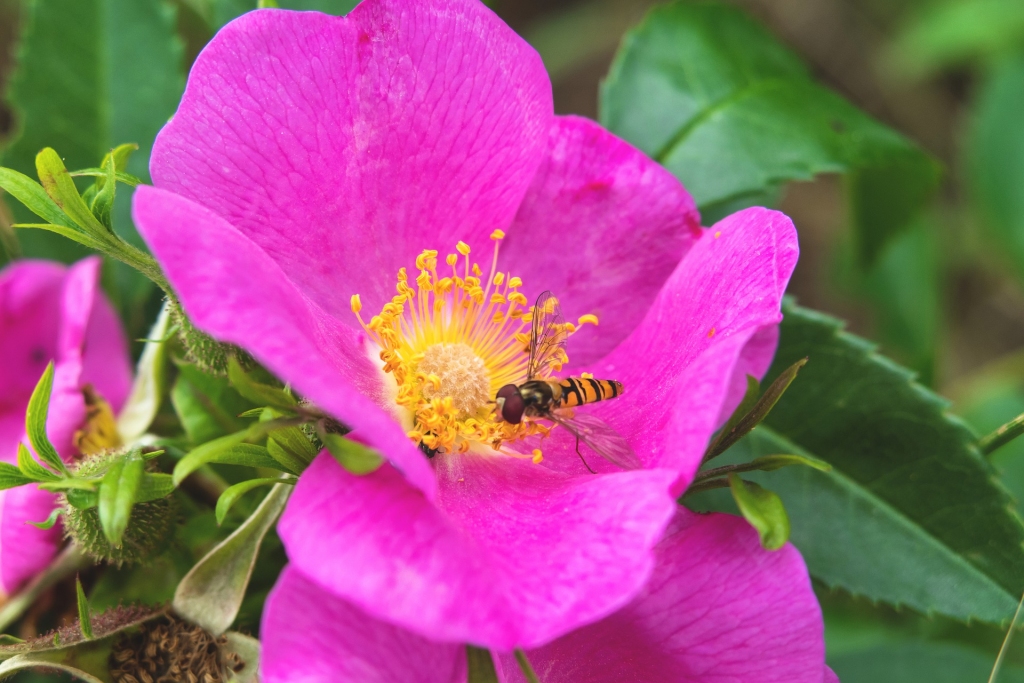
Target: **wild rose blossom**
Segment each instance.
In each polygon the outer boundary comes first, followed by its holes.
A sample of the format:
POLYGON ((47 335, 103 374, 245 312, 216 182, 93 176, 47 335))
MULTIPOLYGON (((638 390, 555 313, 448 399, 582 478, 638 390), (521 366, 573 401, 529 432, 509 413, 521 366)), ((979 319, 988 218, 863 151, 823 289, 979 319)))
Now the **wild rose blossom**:
MULTIPOLYGON (((656 566, 644 590, 626 607, 604 619, 525 654, 543 683, 663 683, 739 681, 746 683, 831 683, 838 680, 824 665, 821 616, 801 556, 789 544, 776 553, 761 549, 756 533, 742 519, 721 514, 699 515, 680 509, 656 551, 656 566)), ((324 681, 343 683, 465 683, 468 657, 462 644, 433 642, 395 626, 374 619, 350 603, 328 593, 294 569, 287 568, 268 599, 261 629, 264 646, 260 673, 266 683, 308 683, 324 681)), ((520 683, 526 680, 512 654, 494 652, 499 681, 520 683)))
MULTIPOLYGON (((70 267, 46 261, 21 261, 0 271, 0 415, 0 459, 16 464, 18 443, 29 444, 25 435, 25 416, 29 398, 50 360, 55 362, 54 381, 47 423, 48 437, 67 462, 79 454, 74 435, 87 423, 86 387, 116 410, 124 403, 131 386, 131 368, 126 341, 118 317, 99 289, 100 259, 90 257, 70 267)), ((55 507, 56 495, 31 484, 0 492, 0 598, 10 595, 49 563, 60 544, 60 527, 42 531, 28 523, 44 521, 55 507)))
POLYGON ((671 175, 628 145, 585 119, 553 116, 549 82, 538 55, 480 3, 470 0, 366 0, 345 18, 271 10, 249 13, 221 30, 196 60, 179 110, 157 139, 150 165, 155 187, 140 187, 133 198, 136 222, 198 328, 245 349, 306 399, 353 429, 352 437, 382 452, 390 462, 369 476, 354 477, 322 453, 301 478, 278 527, 296 574, 373 616, 430 638, 497 648, 537 647, 622 609, 644 588, 654 568, 653 550, 676 511, 674 499, 693 478, 708 438, 741 399, 747 373, 762 377, 774 352, 781 296, 798 255, 792 222, 777 212, 751 208, 702 231, 693 200, 671 175), (620 380, 626 394, 593 408, 628 439, 646 469, 622 472, 590 454, 591 475, 558 427, 533 455, 536 436, 495 421, 493 398, 500 383, 524 381, 527 307, 544 289, 554 291, 570 321, 579 321, 562 373, 620 380), (442 451, 429 460, 419 446, 442 451))

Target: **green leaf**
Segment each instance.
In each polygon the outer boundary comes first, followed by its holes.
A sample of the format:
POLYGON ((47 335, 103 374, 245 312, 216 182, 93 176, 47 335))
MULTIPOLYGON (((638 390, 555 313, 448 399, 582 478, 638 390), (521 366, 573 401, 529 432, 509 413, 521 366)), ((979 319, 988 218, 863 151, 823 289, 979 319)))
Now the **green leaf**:
POLYGON ((99 498, 97 491, 88 491, 77 489, 72 489, 65 492, 65 496, 69 504, 78 509, 83 510, 98 506, 99 498))
POLYGON ((36 155, 36 169, 43 188, 51 198, 74 222, 83 232, 104 243, 110 229, 99 221, 81 196, 62 160, 53 148, 46 147, 36 155))
MULTIPOLYGON (((70 168, 94 167, 112 148, 123 142, 137 142, 141 148, 124 170, 147 181, 149 156, 154 136, 175 111, 184 83, 182 49, 175 30, 176 4, 159 0, 47 0, 25 3, 26 26, 15 63, 8 97, 19 123, 16 137, 3 155, 3 165, 33 175, 35 154, 48 145, 58 150, 70 168)), ((35 232, 22 236, 26 255, 72 261, 88 252, 45 233, 35 232)), ((116 299, 125 311, 140 305, 152 290, 147 280, 128 268, 115 264, 116 299)), ((119 233, 137 247, 144 247, 130 220, 130 192, 119 193, 114 204, 113 222, 119 233)))
POLYGON ((98 510, 101 526, 109 542, 116 547, 120 546, 123 535, 127 528, 135 500, 141 484, 145 464, 138 452, 133 451, 113 461, 104 476, 99 491, 98 510))
POLYGON ((29 521, 28 523, 40 529, 45 530, 53 528, 63 511, 60 507, 51 511, 47 519, 41 522, 37 522, 29 521))
POLYGON ((173 479, 175 485, 179 485, 190 474, 206 464, 216 462, 218 457, 239 445, 248 438, 250 433, 247 429, 215 439, 199 446, 191 451, 174 466, 173 479))
POLYGON ((142 503, 160 499, 169 495, 175 490, 175 485, 172 476, 164 473, 157 473, 145 472, 142 477, 135 498, 135 503, 142 503))
POLYGON ((258 445, 242 443, 220 453, 213 459, 208 462, 235 465, 257 468, 266 468, 286 471, 281 464, 270 455, 267 448, 258 445))
POLYGON ((98 481, 95 479, 83 479, 71 477, 67 477, 54 481, 40 484, 41 489, 53 491, 79 490, 88 491, 96 491, 98 481))
MULTIPOLYGON (((888 643, 828 657, 828 663, 843 683, 963 683, 967 681, 988 682, 995 654, 978 650, 958 643, 946 641, 910 641, 899 643, 888 643)), ((997 683, 1024 683, 1024 667, 1009 665, 1002 669, 997 683)))
POLYGON ((872 267, 864 273, 851 262, 849 269, 857 281, 857 291, 871 302, 875 313, 879 341, 901 361, 917 373, 922 384, 932 384, 938 345, 942 341, 941 326, 943 305, 942 252, 939 241, 942 230, 932 220, 917 220, 907 231, 891 240, 872 267))
POLYGON ((891 63, 906 75, 920 78, 946 67, 974 59, 1001 56, 1018 48, 1024 38, 1024 5, 1017 0, 950 0, 923 5, 923 9, 897 38, 888 56, 891 63))
POLYGON ((0 168, 0 187, 23 204, 32 213, 49 222, 77 233, 81 232, 80 228, 61 209, 49 196, 40 184, 28 176, 12 169, 6 168, 0 168))
MULTIPOLYGON (((754 403, 750 410, 734 422, 730 421, 708 448, 704 458, 705 462, 719 455, 763 421, 785 392, 796 377, 799 371, 806 363, 808 359, 804 358, 797 361, 783 372, 754 403)), ((748 380, 748 397, 752 385, 748 380)))
MULTIPOLYGON (((207 17, 212 29, 218 29, 231 20, 244 13, 257 8, 257 0, 187 0, 193 5, 201 16, 207 17)), ((347 13, 357 4, 358 0, 277 0, 276 4, 281 8, 286 9, 306 11, 317 11, 337 15, 343 15, 347 13)))
POLYGON ((254 489, 263 486, 271 486, 283 483, 290 484, 294 484, 294 480, 290 479, 284 479, 276 478, 263 478, 247 480, 231 486, 221 494, 217 502, 215 514, 218 525, 222 524, 227 514, 238 499, 245 494, 254 489))
POLYGON ((371 473, 379 468, 383 462, 382 456, 372 449, 339 435, 331 433, 326 433, 321 435, 326 448, 340 465, 353 474, 362 475, 371 473))
POLYGON ((1005 60, 996 66, 985 79, 978 97, 967 146, 969 188, 980 219, 994 247, 1014 270, 1019 280, 1024 282, 1024 192, 1020 192, 1024 184, 1024 126, 1020 126, 1020 113, 1024 108, 1024 56, 1016 56, 1005 60))
POLYGON ((733 472, 728 477, 730 489, 740 511, 750 524, 758 531, 762 546, 769 550, 777 550, 784 546, 789 537, 790 523, 784 506, 778 495, 752 482, 745 481, 733 472))
POLYGON ((49 481, 57 481, 60 477, 44 467, 37 462, 24 444, 18 443, 17 460, 19 470, 24 476, 36 481, 48 482, 49 481))
MULTIPOLYGON (((799 358, 810 356, 798 388, 786 393, 762 425, 720 458, 724 463, 743 463, 763 455, 786 453, 812 456, 833 465, 830 473, 808 468, 787 468, 771 474, 750 473, 749 479, 770 487, 782 497, 790 516, 792 541, 801 551, 812 575, 823 583, 877 601, 908 606, 926 614, 939 613, 958 619, 999 623, 1011 617, 1024 590, 1024 526, 1012 510, 1010 497, 993 478, 991 468, 974 446, 974 435, 958 420, 947 413, 948 402, 912 381, 910 372, 876 354, 870 343, 842 331, 840 321, 786 302, 777 358, 767 380, 799 358)), ((730 509, 731 503, 712 491, 698 496, 715 502, 715 509, 730 509)))
POLYGON ((241 368, 236 358, 232 356, 228 361, 228 378, 230 383, 242 397, 257 405, 278 408, 284 410, 294 410, 297 404, 295 399, 282 389, 261 383, 255 380, 241 368))
POLYGON ((289 427, 287 428, 274 430, 270 435, 267 441, 267 452, 275 460, 290 471, 299 474, 312 462, 318 451, 298 427, 289 427))
MULTIPOLYGON (((783 454, 778 454, 760 457, 748 462, 735 465, 727 465, 700 472, 690 488, 707 483, 711 480, 732 473, 740 473, 758 471, 772 471, 795 465, 808 466, 826 472, 832 469, 831 465, 823 461, 805 455, 783 454)), ((700 488, 715 488, 713 487, 703 486, 700 488)))
POLYGON ((0 462, 0 490, 4 490, 31 483, 36 480, 25 475, 19 467, 5 462, 0 462))
POLYGON ((873 260, 887 239, 916 216, 938 186, 938 164, 902 136, 868 117, 837 95, 815 83, 803 64, 767 31, 734 7, 677 2, 653 9, 639 26, 627 34, 601 90, 601 122, 663 164, 684 183, 703 211, 739 199, 749 207, 786 182, 809 179, 820 173, 851 173, 851 197, 857 229, 859 254, 867 261, 873 260))
POLYGON ((160 408, 167 385, 168 365, 168 331, 171 325, 168 305, 165 304, 151 330, 138 363, 131 392, 117 418, 117 430, 123 441, 130 444, 137 440, 146 432, 160 408))
POLYGON ((179 373, 171 394, 172 402, 190 441, 199 444, 224 435, 244 430, 248 423, 237 416, 250 408, 251 404, 230 387, 226 379, 202 373, 196 366, 189 364, 180 364, 179 373))
POLYGON ((222 653, 226 658, 235 655, 242 665, 242 669, 230 671, 225 683, 258 683, 258 673, 261 650, 260 641, 250 636, 234 631, 224 633, 226 642, 222 649, 222 653))
POLYGON ((76 578, 76 588, 77 606, 81 633, 84 639, 93 639, 93 632, 89 607, 80 579, 77 575, 76 578))
POLYGON ((245 594, 262 541, 283 509, 291 492, 291 486, 280 483, 274 486, 258 507, 242 525, 198 562, 179 584, 172 603, 174 609, 179 615, 217 635, 227 630, 237 615, 245 594))
POLYGON ((733 429, 754 407, 758 400, 760 392, 760 384, 757 378, 750 375, 746 375, 747 387, 743 398, 726 423, 721 429, 719 438, 723 435, 730 433, 733 429))
POLYGON ((17 223, 12 226, 17 229, 36 229, 48 231, 60 235, 92 249, 101 250, 105 247, 103 244, 76 228, 68 228, 64 226, 55 224, 17 223))
MULTIPOLYGON (((109 174, 101 168, 86 168, 70 172, 71 177, 105 177, 109 174)), ((144 182, 139 178, 130 174, 118 171, 114 173, 116 181, 134 188, 144 182)), ((126 147, 126 144, 121 147, 126 147)))
POLYGON ((467 683, 498 683, 497 675, 490 650, 475 647, 471 645, 466 646, 468 676, 467 674, 467 683))
POLYGON ((99 671, 87 671, 65 661, 68 657, 68 653, 59 650, 52 652, 43 652, 19 655, 10 658, 0 662, 0 678, 4 678, 17 672, 22 671, 43 669, 59 671, 70 675, 76 680, 85 683, 111 683, 112 679, 99 671))
POLYGON ((46 429, 46 425, 54 374, 54 365, 51 360, 34 390, 29 401, 26 413, 26 431, 33 449, 43 462, 57 472, 67 475, 68 471, 63 461, 49 440, 46 429))

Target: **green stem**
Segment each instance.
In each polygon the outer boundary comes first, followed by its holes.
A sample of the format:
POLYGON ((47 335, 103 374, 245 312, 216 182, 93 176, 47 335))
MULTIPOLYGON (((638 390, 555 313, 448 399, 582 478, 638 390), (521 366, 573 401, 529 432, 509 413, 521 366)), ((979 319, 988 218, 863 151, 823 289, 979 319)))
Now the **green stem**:
POLYGON ((988 681, 988 683, 995 683, 1002 666, 1005 656, 1008 650, 1010 641, 1013 633, 1017 626, 1024 604, 1024 596, 1023 594, 998 654, 988 681))
POLYGON ((977 445, 984 456, 988 456, 1001 447, 1024 433, 1024 414, 1021 414, 1009 422, 1003 425, 988 435, 979 440, 977 445))
POLYGON ((539 680, 528 659, 524 651, 517 648, 514 653, 521 670, 529 683, 539 683, 539 680))
POLYGON ((725 478, 720 478, 716 479, 704 479, 698 482, 693 483, 685 492, 684 495, 688 495, 718 488, 724 488, 729 486, 728 480, 725 478))
POLYGON ((44 592, 56 583, 93 564, 75 545, 70 545, 40 574, 36 577, 18 593, 7 600, 0 609, 0 632, 4 631, 12 624, 18 620, 29 606, 44 592))

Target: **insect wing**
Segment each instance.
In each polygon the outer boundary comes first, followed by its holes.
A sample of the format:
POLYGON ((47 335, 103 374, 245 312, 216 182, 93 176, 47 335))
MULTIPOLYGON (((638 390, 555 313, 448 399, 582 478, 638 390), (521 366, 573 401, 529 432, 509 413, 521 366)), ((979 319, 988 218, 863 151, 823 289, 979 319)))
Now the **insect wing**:
POLYGON ((530 345, 530 357, 527 376, 528 381, 534 379, 545 365, 550 364, 560 365, 566 357, 565 348, 568 334, 558 301, 549 290, 539 294, 534 307, 530 345))
POLYGON ((626 470, 641 469, 642 465, 638 457, 626 440, 604 421, 595 415, 584 413, 578 413, 572 417, 552 413, 544 417, 561 426, 585 443, 593 451, 616 466, 626 470))

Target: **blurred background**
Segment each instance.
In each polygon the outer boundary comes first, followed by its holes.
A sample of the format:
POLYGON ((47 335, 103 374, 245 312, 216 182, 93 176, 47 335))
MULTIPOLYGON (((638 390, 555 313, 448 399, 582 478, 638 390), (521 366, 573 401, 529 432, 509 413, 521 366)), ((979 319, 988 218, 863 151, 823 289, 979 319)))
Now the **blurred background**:
MULTIPOLYGON (((767 200, 791 216, 799 229, 802 256, 789 291, 804 305, 842 317, 853 332, 878 342, 885 353, 917 372, 920 381, 952 400, 952 409, 982 435, 1024 412, 1024 0, 737 0, 733 2, 798 56, 817 81, 919 145, 942 165, 940 188, 909 228, 888 242, 868 266, 856 256, 846 178, 828 173, 783 185, 767 200)), ((55 146, 71 168, 94 166, 113 144, 132 141, 142 145, 129 170, 144 177, 149 146, 160 125, 173 113, 191 61, 220 25, 255 5, 242 0, 0 0, 0 162, 32 175, 32 158, 42 146, 55 146)), ((845 682, 986 681, 1004 632, 996 626, 964 624, 869 602, 822 588, 830 662, 845 682)), ((488 4, 541 53, 553 81, 556 111, 597 118, 601 83, 624 36, 656 3, 649 0, 494 0, 488 4)), ((21 208, 0 202, 0 251, 4 260, 23 255, 72 259, 84 254, 72 243, 8 229, 21 208)), ((105 283, 138 338, 160 303, 155 292, 127 271, 110 267, 105 283)), ((1016 500, 1024 502, 1024 443, 1023 439, 997 450, 991 459, 1016 500)), ((355 3, 348 0, 280 0, 281 7, 344 13, 355 3)), ((1000 681, 1024 681, 1023 637, 1011 650, 1000 681)), ((125 191, 117 208, 120 230, 131 235, 125 191)))

